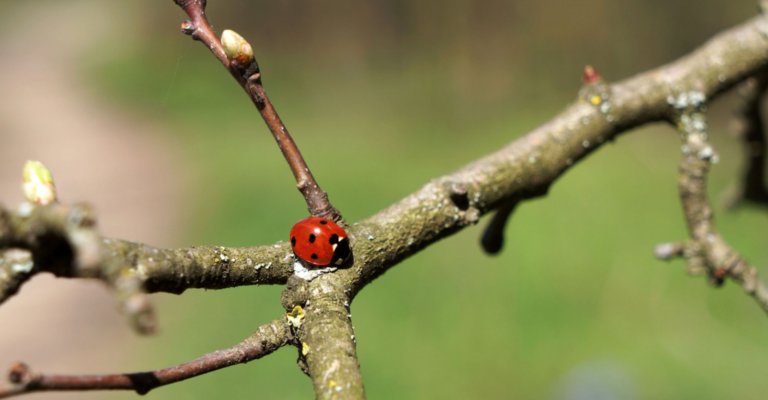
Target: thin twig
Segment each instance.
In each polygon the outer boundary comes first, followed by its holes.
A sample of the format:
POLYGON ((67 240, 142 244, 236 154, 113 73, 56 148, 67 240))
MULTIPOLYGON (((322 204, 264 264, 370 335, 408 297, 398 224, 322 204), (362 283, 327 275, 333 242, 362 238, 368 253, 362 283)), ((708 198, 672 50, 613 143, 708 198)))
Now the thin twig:
POLYGON ((275 320, 258 328, 255 333, 235 346, 210 353, 191 361, 172 367, 147 372, 99 375, 52 375, 36 373, 23 363, 17 363, 10 368, 8 374, 8 387, 0 389, 0 399, 27 393, 45 391, 80 391, 103 390, 133 390, 140 394, 144 394, 155 388, 191 378, 234 365, 248 362, 265 356, 286 345, 291 339, 291 333, 285 320, 275 320))
POLYGON ((286 160, 297 182, 297 187, 305 198, 309 211, 312 215, 328 217, 338 221, 342 218, 340 213, 329 201, 327 193, 322 190, 312 174, 295 142, 277 113, 267 95, 262 84, 260 68, 254 59, 251 66, 244 67, 240 66, 228 59, 220 41, 207 19, 205 12, 206 1, 202 0, 174 0, 186 12, 190 19, 182 23, 182 32, 203 43, 225 67, 243 88, 254 103, 271 132, 286 160))
POLYGON ((752 296, 763 310, 768 314, 768 288, 759 278, 757 269, 749 264, 740 254, 727 243, 717 231, 714 221, 714 215, 707 196, 706 180, 711 164, 718 159, 707 139, 706 124, 703 118, 703 110, 698 106, 694 109, 684 110, 680 115, 680 121, 678 125, 683 130, 683 157, 680 163, 678 185, 681 201, 691 240, 672 251, 657 255, 669 259, 675 256, 683 256, 689 262, 689 271, 694 273, 705 272, 714 286, 721 286, 727 277, 740 284, 747 293, 752 296))
POLYGON ((502 203, 499 207, 484 231, 481 237, 481 246, 486 253, 491 254, 497 254, 502 250, 504 242, 504 233, 507 222, 518 205, 523 201, 546 196, 549 190, 549 184, 545 184, 540 187, 535 187, 528 190, 523 190, 513 196, 502 203))

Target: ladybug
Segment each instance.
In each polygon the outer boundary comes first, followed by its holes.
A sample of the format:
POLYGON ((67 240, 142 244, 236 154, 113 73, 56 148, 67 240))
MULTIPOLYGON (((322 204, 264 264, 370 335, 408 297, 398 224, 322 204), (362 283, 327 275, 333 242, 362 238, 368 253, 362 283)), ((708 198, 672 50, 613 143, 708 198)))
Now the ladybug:
POLYGON ((300 259, 309 264, 320 267, 335 265, 341 265, 350 255, 349 241, 345 230, 329 219, 318 217, 308 217, 297 222, 290 231, 290 239, 293 252, 300 259))

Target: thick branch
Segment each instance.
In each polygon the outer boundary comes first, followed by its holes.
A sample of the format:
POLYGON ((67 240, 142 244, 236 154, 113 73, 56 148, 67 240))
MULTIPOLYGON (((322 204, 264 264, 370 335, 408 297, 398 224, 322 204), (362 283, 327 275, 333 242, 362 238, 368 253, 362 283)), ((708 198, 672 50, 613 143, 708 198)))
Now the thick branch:
MULTIPOLYGON (((5 260, 3 264, 23 273, 50 272, 60 277, 97 278, 113 285, 122 277, 135 276, 147 292, 161 292, 180 293, 189 288, 215 289, 254 284, 283 284, 293 272, 289 245, 282 243, 273 245, 239 248, 207 246, 173 249, 161 249, 138 243, 112 239, 101 239, 95 231, 93 216, 88 216, 85 228, 80 225, 85 212, 79 206, 71 207, 57 204, 36 208, 23 215, 6 214, 5 230, 0 237, 0 245, 28 250, 33 254, 34 269, 26 267, 26 263, 5 260)), ((10 274, 0 274, 0 288, 5 288, 0 299, 19 287, 9 283, 14 276, 10 274)))
POLYGON ((132 242, 101 238, 95 226, 95 218, 85 206, 68 206, 55 203, 47 206, 24 205, 19 213, 11 214, 0 207, 0 248, 8 249, 0 252, 0 303, 17 292, 20 286, 35 273, 48 272, 60 277, 90 278, 102 280, 113 289, 132 326, 140 333, 153 333, 156 324, 153 309, 145 293, 161 291, 179 293, 188 288, 216 289, 243 285, 284 283, 293 272, 289 247, 284 244, 245 248, 229 248, 212 246, 175 249, 160 249, 132 242))
POLYGON ((32 372, 24 363, 17 363, 8 371, 8 387, 4 388, 0 387, 0 398, 4 398, 32 392, 45 391, 125 390, 133 390, 140 394, 144 394, 155 388, 194 377, 234 365, 248 362, 265 356, 286 345, 292 337, 286 322, 283 318, 262 326, 252 335, 233 347, 212 352, 194 360, 172 367, 154 371, 134 373, 98 375, 49 375, 32 372))
POLYGON ((105 239, 104 243, 108 257, 130 261, 124 267, 141 277, 147 292, 164 292, 180 294, 188 288, 220 289, 247 285, 268 284, 284 284, 293 271, 290 246, 283 242, 271 245, 237 248, 217 246, 203 246, 174 249, 160 249, 138 243, 109 239, 105 239))
POLYGON ((354 293, 403 259, 434 242, 476 222, 480 216, 518 194, 551 184, 575 163, 621 133, 647 123, 668 120, 673 113, 673 104, 680 96, 695 95, 710 98, 728 89, 768 65, 768 39, 764 33, 768 30, 765 17, 761 16, 718 35, 693 53, 665 66, 636 76, 610 86, 610 98, 595 102, 576 102, 552 120, 500 150, 475 162, 452 174, 435 179, 420 190, 350 229, 355 257, 355 266, 343 272, 352 284, 354 293), (452 200, 450 188, 457 184, 466 188, 468 206, 460 207, 452 200))
POLYGON ((283 301, 285 306, 290 309, 296 305, 304 304, 305 318, 296 333, 297 341, 300 348, 300 364, 313 381, 316 399, 365 399, 364 388, 356 353, 356 344, 349 306, 348 289, 339 285, 340 281, 330 273, 308 282, 304 281, 297 277, 293 277, 286 290, 283 301), (306 294, 306 298, 300 300, 292 296, 306 294))

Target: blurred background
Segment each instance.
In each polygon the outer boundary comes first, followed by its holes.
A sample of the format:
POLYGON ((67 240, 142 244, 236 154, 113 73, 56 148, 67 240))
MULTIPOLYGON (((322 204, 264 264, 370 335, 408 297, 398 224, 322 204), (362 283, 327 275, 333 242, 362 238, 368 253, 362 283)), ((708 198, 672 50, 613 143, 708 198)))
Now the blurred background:
MULTIPOLYGON (((477 244, 483 223, 440 242, 396 267, 363 291, 352 307, 362 371, 369 398, 435 399, 502 398, 590 399, 727 398, 762 399, 768 388, 768 319, 746 294, 730 282, 718 291, 684 273, 684 262, 662 263, 651 257, 654 244, 687 237, 675 188, 680 144, 676 131, 656 124, 627 134, 590 156, 556 183, 546 199, 524 203, 512 218, 502 255, 485 256, 477 244)), ((678 58, 720 31, 754 16, 757 9, 754 1, 481 1, 225 1, 209 0, 208 14, 217 29, 233 28, 251 41, 263 71, 266 88, 324 188, 350 221, 363 219, 415 190, 430 179, 495 150, 553 117, 576 97, 584 65, 592 64, 609 80, 616 81, 678 58)), ((178 33, 183 14, 171 1, 100 2, 95 0, 0 2, 0 202, 13 207, 21 201, 18 175, 25 159, 40 159, 53 170, 63 202, 92 202, 106 235, 163 246, 217 245, 244 246, 284 240, 290 226, 307 212, 268 130, 242 91, 201 45, 178 33)), ((155 295, 162 331, 152 338, 136 337, 118 313, 110 293, 98 283, 39 276, 0 309, 0 365, 23 359, 38 371, 66 373, 124 372, 170 366, 240 341, 260 324, 280 316, 279 287, 249 287, 220 291, 190 291, 181 296, 155 295)), ((264 359, 158 389, 148 399, 263 398, 312 398, 312 386, 295 365, 296 349, 286 348, 264 359)), ((717 221, 726 238, 755 265, 768 265, 765 240, 768 229, 766 211, 749 207, 726 213, 720 206, 717 221)), ((712 172, 710 191, 715 200, 732 185, 742 162, 739 144, 728 132, 734 97, 728 96, 711 106, 712 137, 722 159, 712 172)), ((128 399, 135 393, 38 394, 27 398, 128 399)))

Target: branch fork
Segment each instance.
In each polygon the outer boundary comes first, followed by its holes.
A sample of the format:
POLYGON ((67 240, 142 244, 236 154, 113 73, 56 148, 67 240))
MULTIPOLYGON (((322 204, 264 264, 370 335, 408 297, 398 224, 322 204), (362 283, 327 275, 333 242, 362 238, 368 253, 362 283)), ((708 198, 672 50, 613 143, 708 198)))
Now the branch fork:
POLYGON ((700 92, 689 92, 669 99, 669 103, 678 112, 677 125, 681 132, 683 157, 680 163, 679 170, 678 186, 684 214, 691 239, 684 243, 658 245, 655 252, 658 258, 668 260, 677 257, 683 257, 688 261, 688 272, 695 274, 706 273, 712 285, 720 287, 728 277, 740 284, 745 291, 754 298, 763 310, 768 314, 768 289, 758 276, 757 269, 751 265, 723 239, 715 227, 714 215, 707 196, 706 181, 711 165, 717 162, 717 156, 707 139, 707 127, 705 115, 705 99, 700 92))

